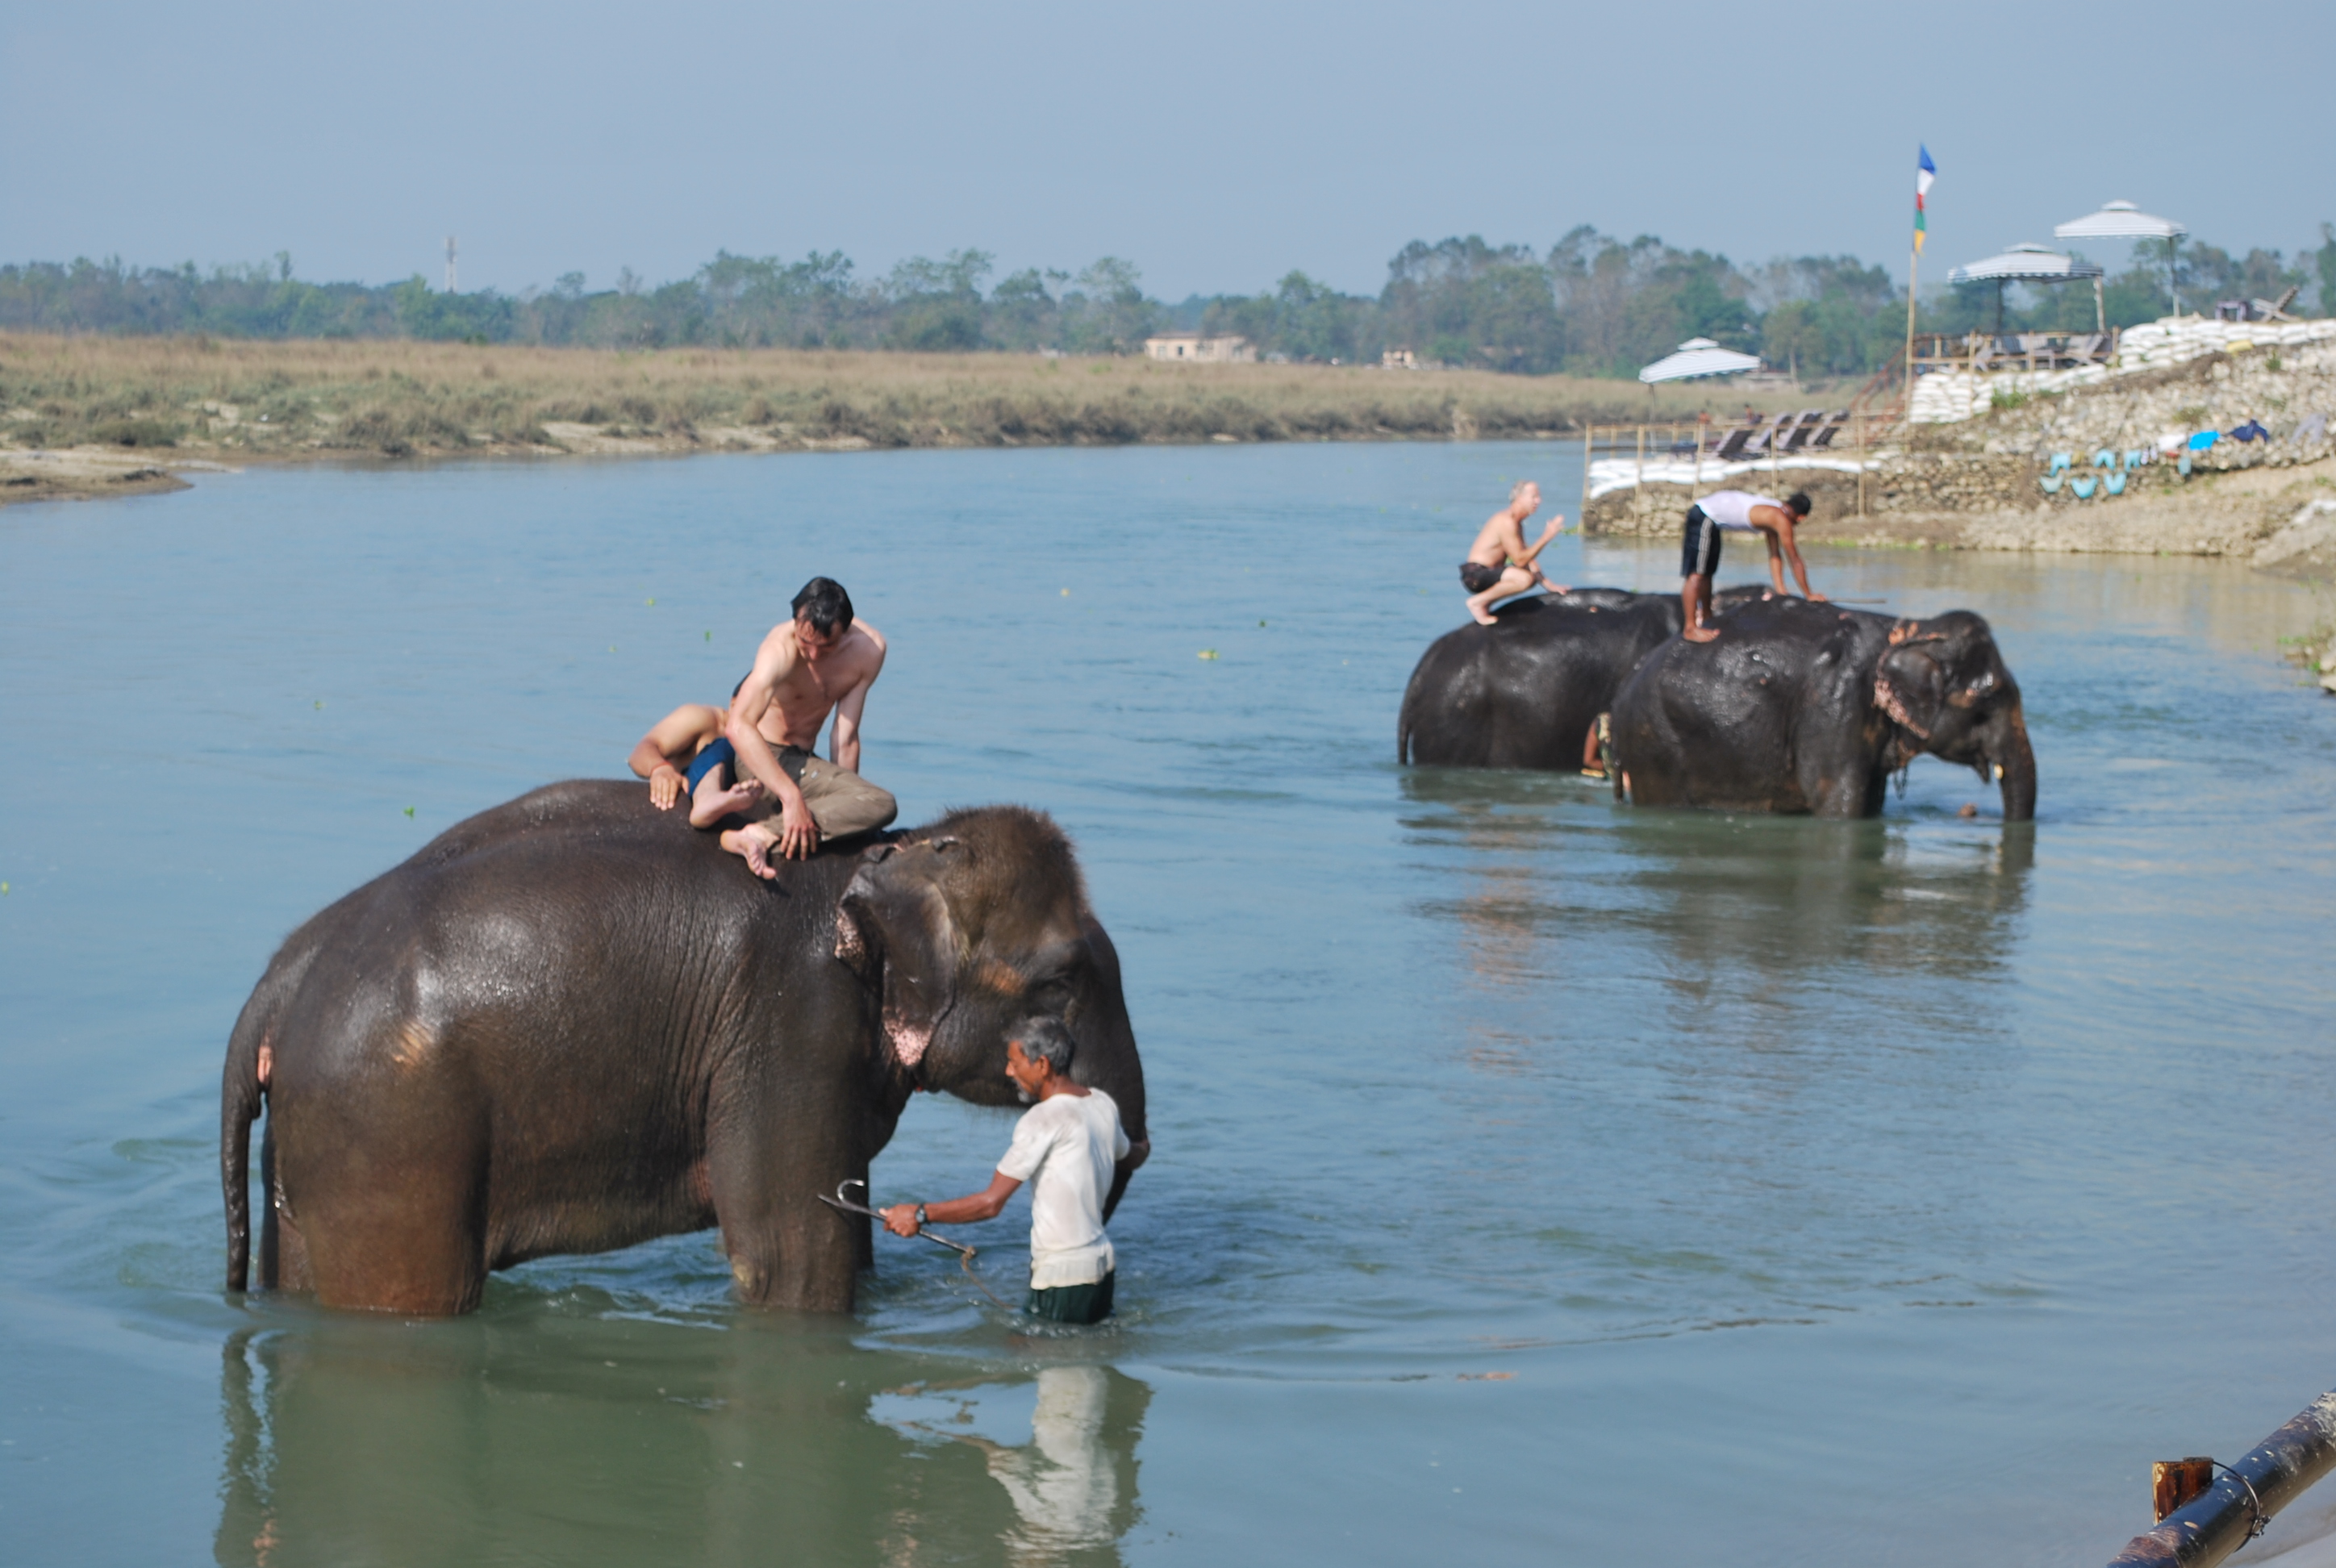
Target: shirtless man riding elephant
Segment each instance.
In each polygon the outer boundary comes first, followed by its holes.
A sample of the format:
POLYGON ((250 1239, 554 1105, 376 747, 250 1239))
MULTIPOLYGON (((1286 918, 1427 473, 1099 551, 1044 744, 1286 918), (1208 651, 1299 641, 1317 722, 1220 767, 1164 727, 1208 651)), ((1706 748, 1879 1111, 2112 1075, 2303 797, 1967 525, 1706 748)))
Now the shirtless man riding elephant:
POLYGON ((855 619, 852 602, 842 586, 822 576, 808 582, 792 601, 793 618, 771 630, 726 710, 689 704, 660 723, 636 749, 632 767, 649 779, 658 806, 672 805, 684 787, 667 774, 684 774, 694 803, 693 824, 704 825, 734 810, 751 820, 721 834, 722 847, 742 856, 758 877, 774 879, 771 851, 785 858, 808 857, 822 842, 870 832, 892 823, 899 808, 892 794, 860 777, 860 727, 869 690, 881 672, 888 647, 879 630, 855 619), (819 759, 813 748, 832 712, 834 718, 829 760, 819 759))

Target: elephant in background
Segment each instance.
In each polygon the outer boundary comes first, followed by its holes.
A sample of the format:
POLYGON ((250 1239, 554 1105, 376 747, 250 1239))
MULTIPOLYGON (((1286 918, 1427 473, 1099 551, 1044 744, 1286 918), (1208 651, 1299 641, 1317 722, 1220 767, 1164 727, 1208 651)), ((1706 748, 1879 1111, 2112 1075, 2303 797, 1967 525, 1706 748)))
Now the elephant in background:
MULTIPOLYGON (((1640 659, 1680 631, 1683 617, 1680 596, 1592 588, 1510 601, 1498 611, 1493 627, 1470 622, 1436 639, 1421 657, 1407 684, 1398 719, 1398 762, 1428 765, 1572 771, 1597 761, 1591 729, 1640 659)), ((1719 595, 1719 609, 1756 600, 1768 590, 1741 586, 1719 595)))
POLYGON ((1881 813, 1889 775, 1924 753, 1971 767, 2000 782, 2004 820, 2031 820, 2038 781, 2019 688, 1981 616, 1960 610, 1924 619, 1904 619, 1803 599, 1776 599, 1740 606, 1720 618, 1718 640, 1699 644, 1674 638, 1648 656, 1616 696, 1611 723, 1618 789, 1635 803, 1861 818, 1881 813))
POLYGON ((546 787, 467 821, 301 926, 276 955, 233 1030, 223 1074, 221 1147, 231 1290, 245 1288, 249 1251, 248 1138, 264 1106, 261 1285, 315 1293, 324 1305, 430 1317, 475 1308, 488 1272, 547 1254, 606 1251, 717 1224, 738 1291, 748 1303, 846 1312, 873 1251, 867 1222, 832 1212, 817 1197, 866 1174, 916 1089, 1005 1107, 1017 1099, 1003 1072, 1007 1029, 1033 1012, 1063 1018, 1079 1044, 1071 1076, 1112 1095, 1134 1149, 1114 1174, 1106 1214, 1147 1153, 1143 1073, 1112 943, 1091 912, 1069 841, 1041 813, 1010 806, 963 811, 863 849, 788 863, 766 884, 629 783, 575 782, 546 787))

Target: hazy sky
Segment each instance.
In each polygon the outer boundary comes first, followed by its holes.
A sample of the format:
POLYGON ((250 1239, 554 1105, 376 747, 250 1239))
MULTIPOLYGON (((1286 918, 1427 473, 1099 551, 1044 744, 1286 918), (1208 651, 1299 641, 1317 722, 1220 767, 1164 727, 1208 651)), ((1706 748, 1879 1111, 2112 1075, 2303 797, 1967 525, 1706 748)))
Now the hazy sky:
POLYGON ((870 275, 909 255, 981 248, 1005 270, 1129 257, 1158 296, 1262 288, 1295 267, 1351 291, 1376 292, 1405 241, 1472 233, 1544 248, 1577 223, 1757 260, 1783 253, 1850 252, 1904 276, 1917 140, 1940 164, 1925 278, 2123 196, 2227 248, 2312 247, 2336 206, 2326 147, 2336 5, 2240 14, 2155 0, 2104 5, 1840 5, 1415 4, 949 5, 458 5, 28 4, 0 5, 0 261, 116 255, 140 265, 259 259, 286 249, 308 279, 440 278, 443 236, 461 236, 462 287, 517 290, 575 268, 603 287, 626 266, 654 282, 686 275, 720 248, 755 256, 842 248, 870 275))

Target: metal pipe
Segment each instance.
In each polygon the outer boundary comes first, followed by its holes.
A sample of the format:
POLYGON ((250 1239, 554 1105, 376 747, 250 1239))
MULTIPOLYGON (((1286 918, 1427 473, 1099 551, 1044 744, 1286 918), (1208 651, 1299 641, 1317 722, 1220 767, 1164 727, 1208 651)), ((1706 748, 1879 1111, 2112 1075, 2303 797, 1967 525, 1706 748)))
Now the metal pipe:
POLYGON ((2213 1568, 2253 1537, 2270 1518, 2336 1466, 2336 1389, 2321 1396, 2228 1469, 2213 1487, 2142 1535, 2135 1537, 2111 1564, 2111 1568, 2213 1568))

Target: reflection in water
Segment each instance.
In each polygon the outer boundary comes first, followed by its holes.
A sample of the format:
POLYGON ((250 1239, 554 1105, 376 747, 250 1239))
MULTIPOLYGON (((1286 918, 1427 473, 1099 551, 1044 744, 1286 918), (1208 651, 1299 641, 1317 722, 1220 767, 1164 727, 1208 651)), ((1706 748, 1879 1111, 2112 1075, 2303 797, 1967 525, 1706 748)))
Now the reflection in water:
MULTIPOLYGON (((917 1418, 904 1410, 891 1417, 903 1427, 967 1446, 983 1454, 988 1474, 1004 1489, 1019 1520, 1004 1537, 1010 1563, 1033 1565, 1059 1562, 1075 1553, 1105 1552, 1116 1563, 1115 1544, 1136 1519, 1136 1443, 1151 1393, 1146 1384, 1097 1366, 1055 1366, 1037 1372, 1027 1445, 1007 1446, 977 1431, 955 1431, 940 1421, 917 1418)), ((956 1396, 958 1409, 947 1421, 969 1425, 979 1419, 979 1394, 1002 1393, 1007 1402, 1023 1385, 989 1383, 956 1396)), ((925 1390, 928 1402, 939 1390, 925 1390)))
POLYGON ((1105 1368, 1070 1365, 985 1378, 978 1388, 1000 1400, 1034 1396, 1027 1444, 1014 1447, 950 1426, 976 1399, 954 1397, 959 1414, 930 1421, 873 1418, 903 1398, 933 1403, 905 1357, 853 1347, 849 1326, 738 1316, 718 1329, 546 1313, 540 1299, 455 1323, 422 1325, 333 1319, 280 1308, 277 1325, 231 1335, 223 1361, 224 1473, 216 1560, 257 1568, 495 1560, 630 1564, 645 1562, 867 1563, 1117 1562, 1116 1542, 1136 1517, 1136 1445, 1150 1392, 1144 1384, 1105 1368))
POLYGON ((1904 819, 1838 822, 1695 813, 1608 811, 1569 784, 1516 773, 1413 768, 1402 779, 1407 802, 1443 809, 1408 816, 1405 825, 1416 841, 1454 842, 1473 852, 1462 868, 1469 891, 1428 911, 1449 918, 1462 936, 1467 969, 1493 989, 1544 982, 1566 959, 1539 949, 1635 935, 1643 948, 1662 954, 1663 979, 1677 989, 1698 990, 1718 981, 1757 985, 1835 968, 1973 979, 2001 972, 2034 861, 2033 824, 1922 823, 1919 833, 1904 819))

